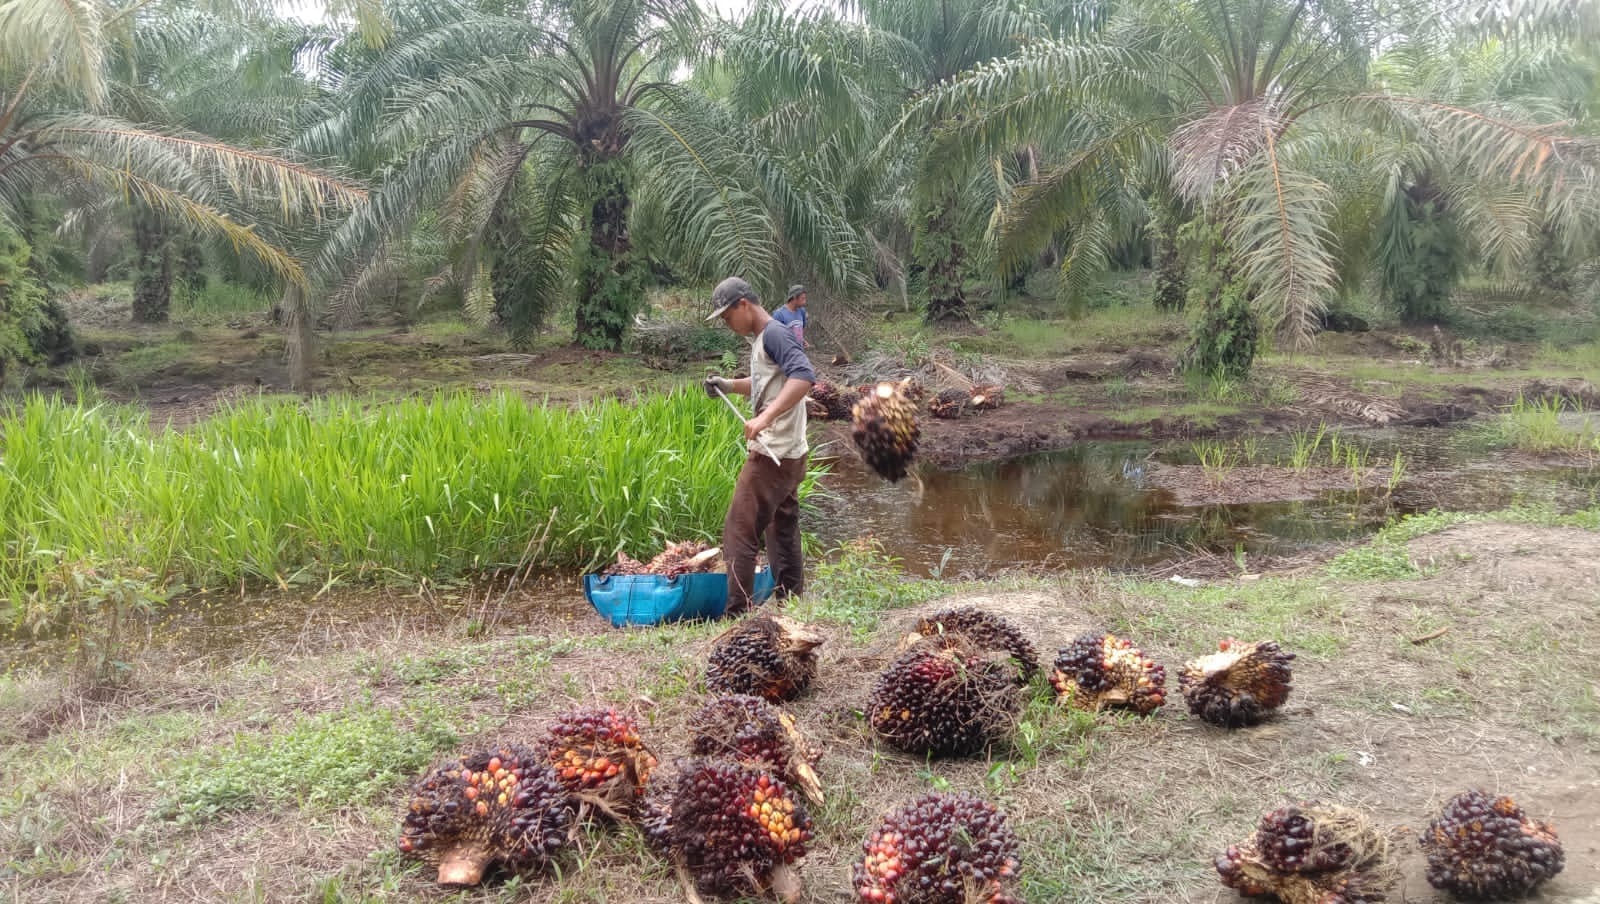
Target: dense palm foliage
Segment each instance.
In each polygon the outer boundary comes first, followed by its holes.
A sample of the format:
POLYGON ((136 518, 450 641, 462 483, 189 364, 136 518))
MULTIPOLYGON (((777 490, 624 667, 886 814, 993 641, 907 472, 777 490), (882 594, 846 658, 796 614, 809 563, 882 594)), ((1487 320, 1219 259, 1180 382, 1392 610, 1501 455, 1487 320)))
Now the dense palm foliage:
MULTIPOLYGON (((484 320, 494 311, 525 336, 570 289, 576 300, 575 339, 594 348, 617 348, 639 308, 651 260, 665 260, 679 277, 700 278, 737 271, 766 289, 781 284, 783 264, 800 255, 842 283, 860 269, 859 237, 815 185, 790 180, 795 174, 731 108, 673 79, 680 66, 708 49, 705 19, 687 0, 559 0, 527 6, 428 2, 390 8, 396 32, 380 54, 330 53, 328 79, 339 87, 323 120, 305 132, 300 145, 313 152, 342 154, 382 177, 384 185, 373 201, 329 236, 318 253, 322 271, 337 279, 334 302, 358 300, 364 283, 395 262, 393 250, 419 218, 434 213, 451 250, 449 267, 433 283, 459 292, 469 312, 484 320)), ((748 34, 724 35, 731 44, 748 34)))
MULTIPOLYGON (((1242 297, 1299 341, 1311 336, 1321 311, 1370 246, 1372 212, 1428 178, 1442 180, 1459 224, 1477 246, 1511 262, 1542 223, 1576 239, 1595 218, 1595 176, 1590 146, 1533 98, 1451 94, 1430 85, 1390 85, 1373 72, 1379 46, 1394 41, 1397 22, 1370 5, 1322 5, 1296 0, 1189 0, 1123 4, 1104 26, 1070 40, 1038 43, 1009 58, 977 67, 930 93, 912 107, 903 128, 936 127, 942 153, 970 160, 1039 133, 1067 137, 1063 158, 1019 192, 1005 224, 1003 250, 1013 263, 1064 231, 1077 247, 1064 264, 1067 288, 1082 284, 1072 278, 1103 263, 1119 217, 1139 216, 1139 200, 1195 212, 1214 246, 1200 256, 1219 272, 1207 302, 1242 297)), ((1453 29, 1451 53, 1477 43, 1453 29)), ((1425 33, 1449 25, 1419 20, 1409 24, 1425 33)))
POLYGON ((0 218, 26 230, 34 200, 49 195, 86 207, 114 198, 168 224, 177 224, 254 256, 281 279, 293 283, 305 282, 305 268, 281 239, 287 229, 351 206, 363 196, 360 189, 294 160, 256 148, 233 145, 187 129, 165 115, 161 94, 140 62, 165 56, 196 34, 198 18, 183 5, 151 2, 118 4, 96 0, 8 0, 0 5, 0 198, 0 218))
POLYGON ((575 342, 619 349, 651 284, 693 285, 738 272, 768 294, 797 279, 847 297, 896 282, 916 295, 930 321, 967 319, 975 290, 994 299, 1042 268, 1054 268, 1062 298, 1080 304, 1103 269, 1147 258, 1158 269, 1157 303, 1170 308, 1194 301, 1200 326, 1191 364, 1243 372, 1265 325, 1305 341, 1340 294, 1370 288, 1407 321, 1439 320, 1463 276, 1484 273, 1505 284, 1568 292, 1595 246, 1600 196, 1591 139, 1600 19, 1593 2, 1459 5, 1293 0, 1129 0, 1109 5, 1060 0, 857 0, 834 7, 761 1, 735 22, 712 18, 688 0, 338 0, 317 27, 271 17, 269 3, 136 0, 0 0, 0 219, 25 240, 58 235, 86 246, 132 245, 136 317, 163 319, 172 285, 206 243, 242 253, 263 279, 283 288, 298 382, 304 384, 313 327, 322 314, 349 315, 378 294, 415 303, 443 294, 524 342, 556 315, 571 316, 575 342))

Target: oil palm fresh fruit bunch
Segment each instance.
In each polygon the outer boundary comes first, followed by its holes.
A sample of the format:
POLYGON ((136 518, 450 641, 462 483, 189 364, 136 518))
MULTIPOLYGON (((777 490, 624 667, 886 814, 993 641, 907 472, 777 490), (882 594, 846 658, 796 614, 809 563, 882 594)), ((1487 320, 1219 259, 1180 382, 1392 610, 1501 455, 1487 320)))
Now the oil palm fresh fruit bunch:
POLYGON ((905 477, 916 453, 920 436, 916 415, 916 405, 903 392, 906 382, 900 384, 885 382, 876 384, 857 401, 852 410, 852 438, 870 468, 888 481, 897 482, 905 477))
POLYGON ((1258 724, 1289 698, 1292 676, 1291 664, 1296 654, 1283 651, 1275 641, 1245 643, 1232 639, 1220 641, 1218 652, 1186 662, 1179 674, 1179 687, 1191 713, 1212 724, 1230 728, 1258 724))
POLYGON ((1401 876, 1391 859, 1388 840, 1363 813, 1346 807, 1304 800, 1275 809, 1263 815, 1254 834, 1216 857, 1214 863, 1223 884, 1246 896, 1272 895, 1285 904, 1374 904, 1385 902, 1401 876))
POLYGON ((648 844, 672 862, 688 892, 728 895, 771 893, 785 902, 798 899, 801 889, 798 865, 814 832, 806 806, 783 781, 766 770, 724 758, 694 758, 685 763, 674 780, 656 785, 648 797, 643 823, 648 844))
POLYGON ((706 673, 707 690, 717 694, 749 694, 776 703, 794 700, 809 687, 817 668, 816 648, 823 642, 823 637, 800 623, 786 617, 759 615, 741 620, 713 641, 706 673))
POLYGON ((1430 884, 1457 897, 1470 900, 1495 900, 1526 895, 1564 868, 1564 849, 1551 825, 1530 819, 1510 796, 1492 797, 1481 790, 1470 790, 1453 797, 1419 840, 1427 857, 1427 878, 1430 884))
POLYGON ((1012 890, 1019 874, 1018 839, 1007 823, 1005 814, 989 802, 971 794, 931 792, 892 811, 863 844, 864 856, 854 864, 852 878, 857 899, 863 904, 1017 904, 1012 890))
POLYGON ((1059 651, 1049 678, 1061 704, 1078 709, 1093 711, 1108 707, 1126 708, 1142 714, 1149 714, 1165 702, 1165 670, 1127 640, 1108 633, 1090 632, 1079 636, 1067 647, 1059 651))
POLYGON ((491 865, 518 872, 546 865, 571 843, 577 822, 575 805, 556 771, 533 749, 517 745, 507 745, 436 765, 413 785, 398 844, 401 853, 436 866, 440 885, 477 885, 491 865))

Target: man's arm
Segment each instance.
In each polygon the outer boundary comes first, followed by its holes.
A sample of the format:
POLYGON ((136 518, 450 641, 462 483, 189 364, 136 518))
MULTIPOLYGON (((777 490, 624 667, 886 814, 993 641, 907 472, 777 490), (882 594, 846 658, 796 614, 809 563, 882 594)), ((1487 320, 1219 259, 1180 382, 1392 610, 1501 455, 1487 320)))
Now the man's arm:
POLYGON ((704 384, 707 388, 707 394, 714 396, 710 389, 719 389, 726 395, 738 394, 747 397, 751 395, 751 383, 749 377, 730 380, 714 375, 708 375, 704 384))
POLYGON ((767 354, 785 374, 785 384, 779 395, 754 418, 746 422, 746 437, 751 438, 769 426, 776 418, 800 403, 809 393, 816 380, 816 373, 792 331, 781 327, 763 331, 761 340, 767 354))
POLYGON ((776 418, 795 406, 808 396, 813 385, 813 381, 805 379, 788 378, 776 399, 759 414, 745 423, 745 439, 753 439, 762 431, 768 428, 776 418))

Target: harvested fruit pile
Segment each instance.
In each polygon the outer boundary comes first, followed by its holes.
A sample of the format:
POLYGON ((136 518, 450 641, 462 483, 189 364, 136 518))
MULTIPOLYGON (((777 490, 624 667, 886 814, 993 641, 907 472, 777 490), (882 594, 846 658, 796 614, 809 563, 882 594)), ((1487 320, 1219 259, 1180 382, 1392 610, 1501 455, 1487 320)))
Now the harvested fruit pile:
MULTIPOLYGON (((704 677, 707 696, 674 726, 659 725, 674 712, 649 700, 649 722, 613 708, 581 708, 557 715, 528 743, 501 743, 435 766, 415 782, 400 825, 399 851, 434 866, 441 885, 474 885, 490 872, 563 871, 584 826, 592 836, 622 822, 636 824, 651 850, 669 864, 691 904, 705 896, 771 896, 790 903, 802 896, 801 868, 819 830, 810 808, 825 805, 821 752, 784 705, 831 677, 819 672, 820 631, 787 616, 756 613, 709 642, 704 677), (666 767, 644 740, 643 723, 684 741, 666 767)), ((1045 680, 1035 642, 1013 622, 980 607, 963 606, 907 619, 865 699, 821 709, 834 737, 858 737, 857 711, 878 743, 873 769, 929 769, 925 757, 997 756, 1032 740, 1018 734, 1023 708, 1035 694, 1087 712, 1114 706, 1152 717, 1165 702, 1165 668, 1126 639, 1099 631, 1081 634, 1059 651, 1045 680)), ((851 893, 860 904, 1021 904, 1021 844, 1003 811, 975 793, 940 790, 903 802, 866 835, 851 871, 851 893)), ((1214 857, 1212 864, 1222 884, 1246 896, 1270 896, 1285 904, 1377 904, 1391 900, 1401 874, 1390 854, 1390 835, 1360 811, 1321 801, 1299 801, 1265 812, 1250 835, 1214 857)), ((1501 899, 1531 892, 1563 870, 1565 854, 1552 826, 1531 818, 1510 798, 1470 790, 1451 799, 1420 837, 1430 884, 1465 900, 1501 899)), ((1269 640, 1245 642, 1230 638, 1184 664, 1178 678, 1189 714, 1167 714, 1236 730, 1273 718, 1289 698, 1294 656, 1269 640)), ((847 793, 824 813, 835 832, 857 803, 847 793)), ((681 563, 706 551, 694 544, 674 544, 663 555, 681 563)), ((836 836, 816 847, 837 852, 836 836)))
POLYGON ((844 387, 820 380, 813 384, 808 398, 815 402, 820 410, 818 417, 825 420, 850 420, 852 408, 861 395, 859 391, 849 387, 844 387))
POLYGON ((722 563, 719 547, 712 547, 698 541, 684 541, 670 544, 648 563, 642 563, 619 551, 616 562, 601 570, 601 575, 656 575, 675 577, 687 573, 705 573, 717 570, 722 563))

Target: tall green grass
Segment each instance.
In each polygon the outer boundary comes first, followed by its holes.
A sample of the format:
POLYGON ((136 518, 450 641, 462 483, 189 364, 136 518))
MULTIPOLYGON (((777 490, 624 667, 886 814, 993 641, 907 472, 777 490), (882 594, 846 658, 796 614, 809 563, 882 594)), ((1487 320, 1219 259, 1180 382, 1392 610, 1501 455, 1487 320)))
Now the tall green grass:
POLYGON ((1509 408, 1503 412, 1494 431, 1499 444, 1519 449, 1537 452, 1569 451, 1573 452, 1600 451, 1600 434, 1586 417, 1582 407, 1562 398, 1526 399, 1519 393, 1509 408), (1570 423, 1563 420, 1563 414, 1570 410, 1572 417, 1570 423))
POLYGON ((0 417, 0 593, 17 602, 71 569, 140 568, 196 586, 287 580, 300 573, 370 579, 459 573, 523 561, 558 568, 590 567, 622 550, 646 559, 670 540, 714 536, 722 522, 743 454, 738 422, 717 402, 684 390, 631 405, 609 400, 573 410, 528 404, 516 396, 448 394, 378 406, 342 397, 307 402, 251 400, 228 409, 187 431, 152 429, 140 410, 32 398, 0 417))

